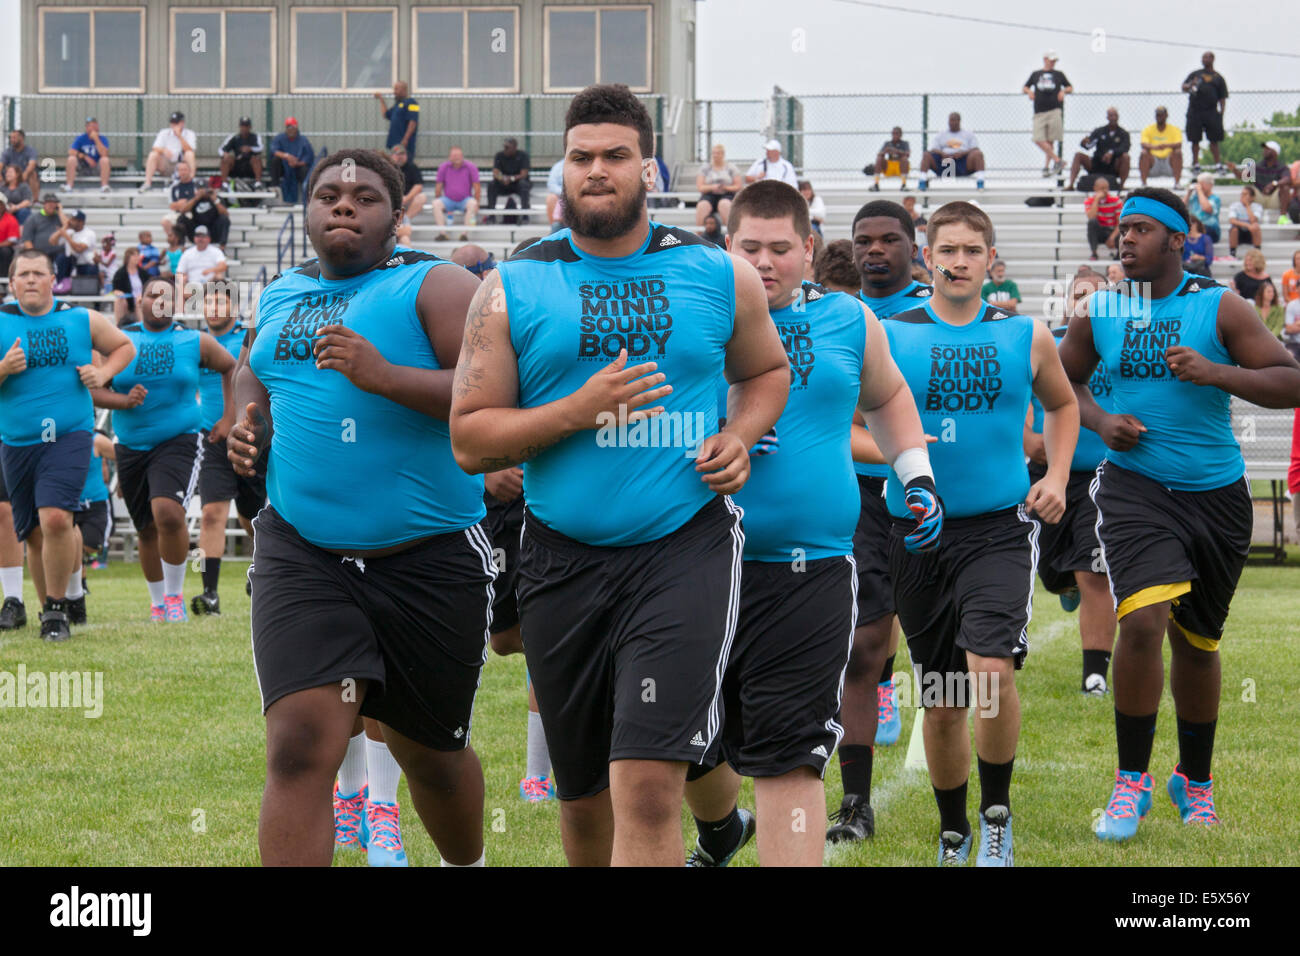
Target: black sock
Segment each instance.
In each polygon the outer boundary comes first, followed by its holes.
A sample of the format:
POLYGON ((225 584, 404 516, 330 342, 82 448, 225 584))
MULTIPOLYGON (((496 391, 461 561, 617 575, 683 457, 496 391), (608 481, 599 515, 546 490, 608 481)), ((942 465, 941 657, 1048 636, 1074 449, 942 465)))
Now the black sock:
POLYGON ((716 860, 723 858, 735 848, 743 832, 743 824, 737 810, 734 806, 729 814, 720 820, 709 822, 695 818, 700 847, 716 860))
POLYGON ((892 678, 895 660, 895 655, 890 655, 884 664, 879 683, 892 682, 892 678))
POLYGON ((1112 653, 1104 651, 1084 649, 1083 654, 1083 678, 1086 682, 1087 677, 1092 674, 1099 674, 1105 679, 1107 675, 1108 668, 1112 653))
POLYGON ((1177 717, 1178 742, 1180 759, 1179 768, 1191 781, 1203 783, 1211 779, 1211 765, 1217 720, 1206 723, 1196 723, 1177 717))
POLYGON ((963 782, 960 786, 949 790, 934 789, 935 798, 939 809, 941 830, 957 832, 965 836, 971 833, 969 822, 966 817, 967 782, 963 782))
POLYGON ((981 787, 980 812, 984 813, 990 806, 1003 805, 1010 809, 1009 790, 1015 758, 1005 764, 992 764, 977 756, 978 771, 981 787))
POLYGON ((839 748, 839 755, 844 793, 862 796, 869 801, 873 763, 873 750, 872 746, 856 745, 844 745, 839 748))
POLYGON ((1144 773, 1148 771, 1157 719, 1157 713, 1143 716, 1133 716, 1122 714, 1116 709, 1115 714, 1118 751, 1118 769, 1122 771, 1144 773))
POLYGON ((218 588, 221 561, 221 557, 205 557, 201 574, 204 591, 216 592, 218 588))

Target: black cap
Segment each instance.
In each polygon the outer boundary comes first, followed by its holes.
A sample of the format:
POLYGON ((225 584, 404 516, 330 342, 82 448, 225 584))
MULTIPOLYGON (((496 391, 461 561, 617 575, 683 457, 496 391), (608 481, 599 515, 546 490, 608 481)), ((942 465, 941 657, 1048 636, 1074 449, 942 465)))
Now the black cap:
POLYGON ((250 117, 245 116, 240 118, 237 125, 244 126, 251 126, 252 122, 250 117))
POLYGON ((183 122, 185 118, 184 112, 176 111, 170 115, 169 120, 170 123, 183 122))
POLYGON ((77 209, 69 215, 69 219, 84 221, 86 216, 83 210, 77 209))
POLYGON ((96 118, 92 116, 85 118, 85 124, 97 122, 96 118))

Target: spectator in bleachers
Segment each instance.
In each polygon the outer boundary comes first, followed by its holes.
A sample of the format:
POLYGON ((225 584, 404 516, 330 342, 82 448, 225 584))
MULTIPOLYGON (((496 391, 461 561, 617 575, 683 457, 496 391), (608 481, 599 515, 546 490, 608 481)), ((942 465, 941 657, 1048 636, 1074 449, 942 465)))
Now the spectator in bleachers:
POLYGON ((159 275, 161 255, 157 247, 152 244, 152 234, 147 230, 143 230, 138 235, 138 244, 137 248, 140 256, 139 267, 143 274, 148 278, 159 275))
POLYGON ((63 218, 60 227, 50 239, 59 242, 62 247, 61 253, 55 257, 55 271, 58 280, 67 280, 72 274, 95 276, 98 272, 95 261, 96 251, 96 236, 93 230, 86 226, 84 210, 76 210, 63 218))
POLYGON ((732 200, 744 185, 744 177, 734 165, 726 161, 725 147, 720 143, 712 145, 710 162, 701 166, 696 176, 696 187, 700 194, 695 213, 697 226, 702 225, 708 215, 715 213, 724 221, 728 219, 732 200))
MULTIPOLYGON (((1087 218, 1086 233, 1091 252, 1091 259, 1096 260, 1098 247, 1103 245, 1115 251, 1117 247, 1118 223, 1122 202, 1117 194, 1111 194, 1108 179, 1102 175, 1095 179, 1092 193, 1085 201, 1085 214, 1087 218)), ((1117 250, 1111 258, 1118 258, 1117 250)))
POLYGON ((299 188, 307 182, 315 161, 314 149, 308 138, 301 134, 296 118, 290 117, 285 120, 285 129, 274 138, 270 148, 271 152, 270 169, 272 185, 280 188, 284 202, 295 205, 299 200, 299 188))
POLYGON ((1287 304, 1300 298, 1300 250, 1293 253, 1291 267, 1282 273, 1281 282, 1281 291, 1283 302, 1287 304))
POLYGON ((153 177, 159 173, 168 176, 182 159, 193 169, 197 168, 195 154, 197 147, 196 133, 185 127, 185 115, 181 112, 177 111, 170 114, 168 126, 159 131, 152 145, 145 167, 145 178, 138 191, 142 193, 147 192, 152 186, 153 177))
POLYGON ((1297 361, 1300 361, 1300 297, 1285 303, 1283 343, 1297 361))
POLYGON ((21 228, 17 220, 7 208, 7 204, 4 199, 0 197, 0 275, 7 275, 9 265, 20 240, 21 228))
POLYGON ((139 247, 128 247, 125 252, 122 264, 112 275, 111 286, 113 292, 114 318, 119 327, 139 320, 138 309, 143 283, 148 277, 140 267, 141 259, 139 247))
POLYGON ((876 157, 873 168, 874 182, 869 191, 878 193, 881 176, 899 176, 902 180, 901 189, 906 189, 907 176, 910 170, 910 144, 902 138, 902 127, 894 127, 891 131, 891 138, 883 144, 876 157))
POLYGON ((646 190, 650 195, 647 200, 647 205, 649 209, 668 208, 676 208, 677 201, 667 196, 653 194, 662 194, 670 192, 670 172, 661 155, 656 155, 654 159, 656 164, 656 173, 654 185, 646 190))
POLYGON ((167 238, 168 246, 160 263, 160 274, 166 276, 175 276, 181 256, 185 250, 183 238, 177 230, 168 228, 165 233, 167 238))
POLYGON ((1155 122, 1143 128, 1140 140, 1139 169, 1142 185, 1146 186, 1150 176, 1172 176, 1176 189, 1180 181, 1183 161, 1181 149, 1182 131, 1168 122, 1168 111, 1163 105, 1155 110, 1155 122))
MULTIPOLYGON (((425 197, 423 189, 424 182, 422 173, 406 151, 405 147, 398 145, 391 150, 390 158, 403 176, 402 226, 410 227, 413 219, 423 208, 425 197)), ((441 235, 439 241, 445 240, 447 236, 441 235)))
POLYGON ((224 180, 239 179, 260 183, 264 168, 264 147, 260 135, 253 131, 251 118, 246 116, 239 119, 238 131, 227 138, 220 148, 220 174, 224 180))
POLYGON ((1183 248, 1184 271, 1211 277, 1213 258, 1213 241, 1200 220, 1192 216, 1190 220, 1188 235, 1183 248))
POLYGON ((1223 121, 1223 114, 1228 92, 1225 79, 1213 69, 1216 56, 1207 50, 1202 57, 1202 68, 1191 72, 1181 86, 1189 95, 1186 123, 1187 140, 1191 146, 1191 160, 1194 172, 1200 170, 1199 147, 1202 131, 1205 133, 1216 167, 1221 167, 1220 144, 1225 136, 1223 121))
POLYGON ((481 189, 480 174, 476 164, 465 160, 461 146, 453 146, 449 151, 448 159, 437 168, 433 206, 433 214, 437 225, 442 226, 448 222, 448 217, 461 211, 465 226, 473 226, 476 222, 481 200, 481 189))
POLYGON ((87 117, 84 132, 75 138, 70 145, 65 165, 65 183, 67 190, 71 191, 74 187, 76 177, 80 172, 90 173, 98 170, 102 192, 106 193, 111 192, 109 181, 111 173, 108 138, 101 135, 97 121, 94 117, 87 117))
POLYGON ((25 132, 21 129, 15 129, 9 133, 9 146, 0 153, 0 164, 13 165, 19 170, 20 178, 27 184, 32 196, 39 195, 41 187, 37 162, 38 157, 35 148, 26 143, 25 132))
POLYGON ((1241 297, 1249 300, 1253 300, 1260 284, 1266 281, 1271 281, 1267 271, 1267 262, 1262 252, 1255 248, 1247 251, 1244 257, 1243 268, 1232 278, 1232 288, 1241 297))
POLYGON ((811 184, 808 180, 798 180, 798 190, 808 203, 809 207, 809 215, 811 226, 818 236, 823 236, 823 227, 826 216, 826 209, 824 201, 816 195, 811 184))
POLYGON ((1094 176, 1107 176, 1116 178, 1116 188, 1122 191, 1130 170, 1130 155, 1131 142, 1129 133, 1119 125, 1118 111, 1114 106, 1106 110, 1107 124, 1093 130, 1080 143, 1082 149, 1074 154, 1071 168, 1068 189, 1074 189, 1081 169, 1094 176), (1093 151, 1091 157, 1085 152, 1089 148, 1093 151))
POLYGON ((1022 298, 1017 284, 1012 280, 1006 278, 1006 266, 1004 261, 998 259, 993 262, 989 272, 989 280, 984 283, 981 289, 981 298, 993 305, 1008 312, 1016 313, 1022 298))
POLYGON ((798 178, 793 164, 782 158, 780 142, 772 138, 764 146, 765 153, 763 158, 755 161, 745 174, 745 182, 749 183, 769 179, 777 179, 797 188, 798 178))
POLYGON ((814 281, 828 289, 856 296, 860 290, 863 279, 854 262, 851 239, 838 239, 826 244, 822 253, 814 262, 814 281))
POLYGON ((1262 227, 1263 207, 1257 200, 1257 194, 1253 186, 1247 185, 1242 188, 1239 200, 1229 207, 1229 245, 1230 255, 1236 256, 1237 249, 1242 241, 1249 241, 1256 249, 1262 249, 1262 227))
POLYGON ((201 225, 195 228, 193 240, 194 244, 183 252, 179 259, 176 271, 176 282, 181 294, 181 303, 186 300, 186 291, 196 287, 200 289, 209 282, 223 278, 228 271, 228 262, 220 247, 212 243, 208 228, 201 225))
POLYGON ((1271 279, 1262 281, 1257 289, 1253 299, 1257 313, 1265 326, 1281 341, 1284 333, 1285 315, 1285 309, 1279 301, 1277 290, 1271 279))
POLYGON ((3 181, 0 185, 0 195, 4 196, 9 210, 18 221, 20 226, 24 224, 31 213, 34 202, 34 195, 28 185, 22 178, 20 169, 12 164, 5 164, 3 168, 3 181))
POLYGON ((804 268, 804 281, 810 282, 814 281, 815 271, 815 264, 824 252, 825 246, 824 240, 820 234, 816 232, 812 232, 810 236, 813 243, 813 249, 811 258, 806 258, 804 268))
POLYGON ((48 190, 42 197, 41 205, 27 220, 23 225, 22 234, 22 247, 35 249, 48 255, 53 262, 62 251, 61 243, 55 237, 64 224, 59 198, 57 194, 48 190))
POLYGON ((178 165, 178 181, 172 188, 170 210, 163 220, 164 225, 178 230, 184 239, 192 241, 197 227, 206 226, 214 243, 223 247, 227 241, 230 224, 228 210, 215 189, 208 184, 194 179, 192 170, 184 163, 178 165))
POLYGON ((1218 242, 1221 238, 1220 223, 1221 199, 1214 192, 1214 176, 1207 172, 1202 172, 1197 177, 1194 185, 1186 197, 1186 202, 1192 218, 1199 220, 1212 242, 1218 242))
MULTIPOLYGON (((1279 213, 1277 221, 1279 225, 1290 225, 1291 221, 1288 214, 1294 187, 1289 167, 1280 161, 1280 144, 1271 140, 1264 143, 1261 149, 1261 160, 1254 165, 1252 181, 1256 190, 1259 202, 1264 210, 1273 210, 1279 213)), ((1241 170, 1236 164, 1228 163, 1228 167, 1234 175, 1241 176, 1241 170)))
POLYGON ((1063 139, 1063 105, 1066 95, 1074 90, 1064 73, 1055 68, 1058 58, 1056 50, 1047 50, 1043 56, 1043 67, 1031 73, 1022 90, 1033 101, 1033 141, 1045 153, 1045 165, 1042 171, 1044 177, 1050 176, 1053 171, 1060 173, 1064 165, 1063 159, 1055 152, 1055 144, 1063 139))
POLYGON ((710 213, 705 217, 703 229, 698 233, 701 237, 725 249, 726 243, 720 217, 717 213, 710 213))
POLYGON ((562 200, 564 159, 560 158, 549 170, 547 181, 547 195, 546 200, 547 218, 552 233, 563 228, 563 204, 562 200))
POLYGON ((914 259, 915 263, 924 266, 923 249, 929 246, 926 231, 928 219, 916 210, 916 196, 905 196, 902 201, 902 205, 912 220, 916 236, 915 245, 916 250, 914 259))
POLYGON ((948 116, 948 130, 937 133, 931 144, 930 150, 923 154, 921 166, 922 177, 918 185, 921 189, 926 189, 928 184, 924 174, 933 173, 942 177, 953 176, 957 177, 976 176, 978 189, 983 187, 984 157, 974 134, 962 128, 960 113, 954 112, 948 116))
POLYGON ((410 157, 414 158, 417 151, 417 141, 419 114, 420 108, 418 102, 409 96, 409 85, 404 81, 399 80, 393 85, 394 102, 392 107, 387 107, 382 93, 377 92, 373 95, 380 103, 382 115, 390 124, 385 146, 390 151, 398 145, 403 146, 410 157))
POLYGON ((115 233, 110 232, 101 239, 100 248, 95 255, 95 263, 99 273, 101 293, 108 293, 111 289, 111 280, 119 265, 116 247, 115 233))
MULTIPOLYGON (((515 196, 520 209, 529 209, 531 185, 529 177, 530 169, 530 161, 527 152, 519 149, 517 138, 511 137, 504 140, 502 149, 493 158, 492 180, 488 185, 488 208, 495 210, 498 197, 515 196)), ((514 221, 517 217, 510 217, 510 221, 514 221)))
POLYGON ((467 244, 454 250, 451 255, 451 260, 476 276, 482 281, 487 279, 488 275, 496 269, 497 262, 492 254, 481 246, 474 244, 467 244))
POLYGON ((1117 287, 1125 281, 1125 277, 1122 265, 1118 262, 1111 262, 1106 269, 1105 277, 1108 285, 1112 287, 1117 287))

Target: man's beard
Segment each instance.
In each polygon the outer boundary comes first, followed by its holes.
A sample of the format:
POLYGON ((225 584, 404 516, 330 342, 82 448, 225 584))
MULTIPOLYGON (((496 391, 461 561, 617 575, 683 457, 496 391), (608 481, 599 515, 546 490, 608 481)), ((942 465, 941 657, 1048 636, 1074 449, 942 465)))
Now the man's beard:
POLYGON ((596 240, 609 240, 618 238, 630 232, 640 220, 641 212, 645 207, 647 192, 643 181, 638 180, 637 191, 623 204, 601 212, 581 212, 566 190, 567 186, 562 188, 563 221, 576 235, 596 240))

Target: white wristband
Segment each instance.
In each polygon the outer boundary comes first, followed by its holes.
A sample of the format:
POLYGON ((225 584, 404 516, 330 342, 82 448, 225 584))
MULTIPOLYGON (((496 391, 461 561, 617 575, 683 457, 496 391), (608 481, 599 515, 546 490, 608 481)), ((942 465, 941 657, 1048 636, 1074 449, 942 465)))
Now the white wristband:
POLYGON ((923 447, 914 447, 901 452, 891 464, 901 483, 905 486, 915 478, 923 476, 928 477, 933 481, 933 474, 927 450, 923 447))

